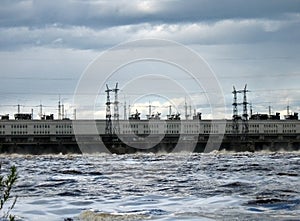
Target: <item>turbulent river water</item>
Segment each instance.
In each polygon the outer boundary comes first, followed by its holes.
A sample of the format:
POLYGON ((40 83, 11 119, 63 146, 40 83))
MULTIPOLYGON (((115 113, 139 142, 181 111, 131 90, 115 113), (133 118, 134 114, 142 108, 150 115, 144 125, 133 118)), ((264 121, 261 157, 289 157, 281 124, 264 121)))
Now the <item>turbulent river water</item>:
POLYGON ((216 152, 208 154, 191 154, 185 153, 155 154, 111 155, 50 155, 38 156, 4 155, 0 156, 2 164, 2 172, 6 173, 11 165, 17 165, 19 177, 11 195, 18 196, 15 207, 11 212, 20 220, 70 221, 83 220, 223 220, 300 220, 300 153, 236 153, 216 152))

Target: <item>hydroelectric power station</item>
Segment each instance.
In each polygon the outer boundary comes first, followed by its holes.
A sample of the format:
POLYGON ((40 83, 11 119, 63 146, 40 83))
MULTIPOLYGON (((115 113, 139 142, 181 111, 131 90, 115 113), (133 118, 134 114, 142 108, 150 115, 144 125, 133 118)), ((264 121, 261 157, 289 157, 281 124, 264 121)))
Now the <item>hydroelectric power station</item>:
POLYGON ((161 113, 152 114, 150 110, 147 119, 141 119, 140 114, 137 110, 126 119, 119 119, 118 83, 114 89, 106 87, 106 119, 92 120, 71 119, 63 117, 63 107, 59 100, 58 109, 58 119, 55 119, 53 114, 47 115, 40 114, 40 119, 33 119, 33 113, 20 113, 20 109, 11 120, 8 115, 1 115, 0 126, 0 153, 39 154, 65 154, 96 153, 107 152, 119 154, 142 152, 162 152, 183 151, 206 152, 214 150, 243 151, 258 151, 262 150, 277 151, 283 150, 292 151, 300 150, 300 122, 298 118, 298 113, 290 113, 289 107, 286 114, 282 120, 279 113, 273 114, 252 114, 252 106, 248 115, 247 87, 241 90, 233 89, 233 112, 232 119, 213 119, 209 120, 203 119, 201 113, 195 113, 189 118, 181 119, 180 114, 172 114, 171 109, 166 119, 161 119, 161 113), (243 100, 239 103, 237 94, 243 94, 243 100), (238 109, 242 105, 243 113, 239 116, 238 109), (111 101, 112 92, 115 100, 111 101), (90 129, 95 128, 97 133, 90 129))

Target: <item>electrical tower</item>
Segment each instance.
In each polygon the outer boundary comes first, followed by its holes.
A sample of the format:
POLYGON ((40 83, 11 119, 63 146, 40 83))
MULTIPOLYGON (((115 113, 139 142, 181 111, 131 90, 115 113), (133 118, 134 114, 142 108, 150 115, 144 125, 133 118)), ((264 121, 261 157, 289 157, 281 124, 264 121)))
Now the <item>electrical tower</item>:
POLYGON ((191 106, 188 106, 185 98, 185 106, 184 104, 185 112, 185 119, 188 120, 191 115, 192 114, 188 114, 188 107, 190 107, 190 113, 191 111, 191 106))
POLYGON ((126 100, 124 103, 124 120, 128 119, 127 118, 127 113, 126 100))
POLYGON ((237 93, 238 93, 233 85, 233 104, 232 102, 233 108, 233 113, 232 120, 233 118, 233 123, 232 127, 233 131, 234 134, 238 134, 239 132, 238 118, 239 120, 238 111, 237 105, 238 107, 237 98, 237 93))
POLYGON ((149 113, 147 117, 149 121, 151 119, 152 111, 152 105, 150 104, 150 100, 149 103, 149 107, 148 105, 149 111, 149 113))
POLYGON ((237 134, 239 133, 239 129, 238 120, 241 119, 243 124, 242 125, 242 134, 241 139, 243 140, 247 139, 248 131, 249 133, 248 116, 248 107, 247 107, 249 103, 247 101, 247 92, 249 92, 247 89, 247 84, 246 84, 243 90, 236 90, 234 86, 233 87, 233 111, 233 131, 236 135, 237 134), (243 95, 243 101, 242 103, 238 103, 237 100, 237 95, 238 93, 242 93, 243 95), (242 105, 243 107, 243 114, 241 118, 238 114, 238 105, 242 105))
POLYGON ((58 108, 58 119, 61 120, 61 100, 59 95, 58 108))
POLYGON ((106 124, 105 133, 108 134, 112 134, 112 126, 111 117, 111 113, 110 104, 111 106, 110 97, 110 92, 112 92, 112 89, 109 89, 108 85, 106 83, 106 87, 107 89, 105 91, 107 95, 106 110, 106 124))
POLYGON ((114 123, 113 132, 114 134, 118 134, 120 133, 119 118, 119 108, 118 93, 119 89, 118 88, 118 83, 116 83, 116 85, 114 89, 112 89, 112 93, 113 91, 115 95, 114 102, 114 123))
POLYGON ((65 112, 64 105, 62 102, 61 107, 61 114, 63 121, 65 117, 65 112))
POLYGON ((244 88, 244 90, 241 90, 241 93, 243 93, 243 114, 242 118, 243 124, 243 128, 242 133, 243 131, 243 135, 242 139, 244 139, 245 140, 249 132, 248 117, 248 109, 247 107, 249 103, 247 101, 247 92, 250 92, 247 89, 247 83, 244 88))
POLYGON ((76 120, 76 108, 74 108, 73 113, 73 119, 76 120))

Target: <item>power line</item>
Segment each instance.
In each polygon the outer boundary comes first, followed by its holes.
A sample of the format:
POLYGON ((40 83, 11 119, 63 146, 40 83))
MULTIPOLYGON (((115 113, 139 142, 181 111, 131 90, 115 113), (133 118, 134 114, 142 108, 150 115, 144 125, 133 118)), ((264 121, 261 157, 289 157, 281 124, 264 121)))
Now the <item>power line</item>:
MULTIPOLYGON (((79 80, 79 78, 69 77, 49 77, 29 76, 13 76, 10 75, 6 76, 1 76, 1 79, 8 80, 33 80, 42 81, 53 80, 57 81, 61 80, 62 81, 79 80)), ((255 79, 259 77, 260 78, 266 78, 287 77, 300 77, 300 73, 294 73, 283 73, 273 74, 263 75, 259 74, 249 75, 240 75, 237 77, 244 78, 253 78, 255 79)), ((148 81, 149 80, 169 80, 169 79, 158 76, 153 76, 149 75, 151 76, 146 76, 148 81)), ((236 78, 237 76, 238 75, 233 75, 221 76, 216 74, 216 78, 220 78, 224 79, 228 78, 236 78)), ((175 79, 173 75, 172 79, 175 80, 194 80, 193 78, 183 77, 175 77, 175 79)), ((129 78, 127 77, 122 77, 118 76, 117 80, 126 80, 129 78)), ((205 78, 205 76, 202 77, 205 78)), ((167 74, 166 77, 168 76, 167 74)))
POLYGON ((1 80, 28 80, 33 81, 31 80, 42 81, 47 81, 51 80, 56 81, 71 81, 78 80, 78 78, 72 78, 68 77, 62 78, 57 77, 59 78, 51 77, 53 78, 45 77, 19 77, 5 76, 1 76, 1 80))
MULTIPOLYGON (((14 92, 2 91, 3 92, 0 92, 1 96, 2 94, 9 95, 7 94, 16 95, 21 95, 19 94, 25 95, 23 94, 30 95, 53 95, 57 96, 58 94, 58 93, 56 92, 38 92, 40 91, 34 92, 25 92, 27 91, 14 92)), ((251 90, 252 93, 259 92, 257 93, 263 92, 267 92, 286 91, 293 91, 300 92, 300 88, 281 88, 277 89, 257 89, 251 90)), ((189 91, 186 93, 191 94, 209 94, 218 93, 220 92, 214 91, 189 91)), ((59 94, 63 95, 95 95, 95 93, 84 93, 66 92, 61 92, 63 93, 59 93, 59 94)), ((176 94, 184 94, 175 90, 173 91, 168 90, 170 91, 161 91, 167 93, 165 92, 176 94)), ((126 93, 126 95, 143 95, 143 93, 135 93, 129 92, 131 93, 126 93)), ((96 95, 103 95, 104 97, 105 93, 99 93, 96 95)), ((224 94, 232 94, 228 92, 228 93, 225 92, 224 94)), ((122 92, 122 89, 119 90, 122 92)))

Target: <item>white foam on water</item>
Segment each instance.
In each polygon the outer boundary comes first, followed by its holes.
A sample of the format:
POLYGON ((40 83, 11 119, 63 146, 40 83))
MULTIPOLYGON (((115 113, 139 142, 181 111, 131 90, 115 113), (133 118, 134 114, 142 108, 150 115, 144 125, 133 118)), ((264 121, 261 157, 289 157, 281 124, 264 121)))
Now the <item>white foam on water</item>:
POLYGON ((144 220, 148 218, 150 218, 143 214, 127 213, 128 214, 124 213, 98 213, 93 211, 87 210, 89 211, 85 211, 80 214, 79 219, 81 221, 127 221, 144 220))

